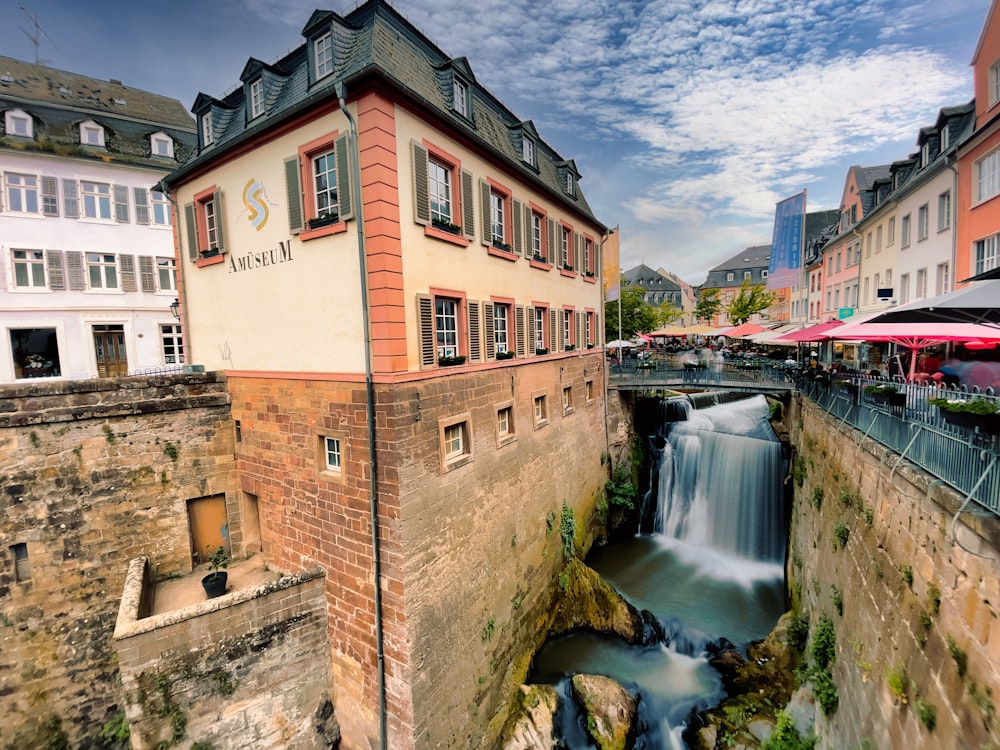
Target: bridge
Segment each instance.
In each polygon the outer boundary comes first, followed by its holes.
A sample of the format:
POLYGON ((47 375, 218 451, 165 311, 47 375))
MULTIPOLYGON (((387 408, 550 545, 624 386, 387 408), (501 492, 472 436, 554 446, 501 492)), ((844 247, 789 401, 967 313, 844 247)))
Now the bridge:
POLYGON ((799 372, 777 365, 738 362, 709 365, 690 366, 661 360, 645 361, 628 361, 609 366, 609 388, 621 391, 636 391, 672 389, 677 390, 724 390, 779 395, 783 395, 795 390, 802 376, 799 372))

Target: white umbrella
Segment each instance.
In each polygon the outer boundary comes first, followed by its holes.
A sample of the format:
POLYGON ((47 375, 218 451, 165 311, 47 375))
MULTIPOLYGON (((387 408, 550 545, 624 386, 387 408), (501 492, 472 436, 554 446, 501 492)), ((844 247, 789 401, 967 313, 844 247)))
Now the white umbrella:
POLYGON ((610 349, 633 348, 637 345, 633 342, 619 339, 609 342, 604 347, 610 349))

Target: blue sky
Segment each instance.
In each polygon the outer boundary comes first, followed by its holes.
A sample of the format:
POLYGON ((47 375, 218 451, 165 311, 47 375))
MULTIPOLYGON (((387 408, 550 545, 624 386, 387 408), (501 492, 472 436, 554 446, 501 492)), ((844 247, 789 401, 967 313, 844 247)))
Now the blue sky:
MULTIPOLYGON (((533 119, 542 137, 566 158, 574 158, 583 175, 581 186, 601 221, 621 228, 623 270, 641 263, 675 272, 692 284, 703 283, 708 269, 750 245, 770 243, 775 203, 807 188, 809 210, 837 208, 848 166, 887 164, 914 151, 918 128, 933 124, 940 108, 968 102, 973 96, 970 64, 990 0, 548 0, 395 0, 394 6, 450 56, 467 56, 479 80, 523 119, 533 119)), ((190 107, 199 91, 219 96, 233 88, 249 56, 271 61, 302 42, 299 32, 316 6, 344 13, 357 5, 336 0, 321 6, 307 0, 227 0, 162 3, 109 0, 98 4, 47 0, 0 1, 0 55, 34 61, 33 22, 19 7, 37 15, 42 30, 39 56, 45 64, 171 96, 190 107)))

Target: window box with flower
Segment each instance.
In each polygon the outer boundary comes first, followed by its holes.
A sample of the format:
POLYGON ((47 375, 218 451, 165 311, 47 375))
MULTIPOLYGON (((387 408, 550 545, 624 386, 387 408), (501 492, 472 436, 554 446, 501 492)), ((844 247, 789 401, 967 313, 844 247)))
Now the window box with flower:
POLYGON ((434 228, 447 233, 458 236, 462 234, 462 227, 443 219, 433 217, 432 222, 433 229, 434 228))
POLYGON ((512 246, 509 244, 497 239, 493 239, 492 243, 492 247, 499 250, 509 253, 512 252, 512 246))
POLYGON ((339 216, 337 213, 329 212, 323 212, 318 216, 309 220, 308 225, 309 229, 316 229, 335 224, 339 221, 339 216))
POLYGON ((456 366, 465 364, 466 358, 463 354, 458 356, 440 356, 438 359, 438 365, 442 367, 456 366))
POLYGON ((940 413, 946 422, 961 427, 972 429, 978 429, 982 432, 992 435, 1000 435, 1000 403, 986 399, 946 398, 929 398, 928 403, 939 408, 940 413))
POLYGON ((496 354, 496 360, 507 360, 515 358, 515 352, 511 350, 506 351, 498 351, 496 354))

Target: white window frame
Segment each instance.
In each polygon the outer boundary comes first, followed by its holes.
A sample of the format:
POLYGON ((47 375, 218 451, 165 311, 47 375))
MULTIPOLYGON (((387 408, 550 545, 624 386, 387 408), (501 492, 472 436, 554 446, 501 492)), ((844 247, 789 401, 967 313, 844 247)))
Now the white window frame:
POLYGON ((917 240, 922 241, 927 239, 929 235, 929 204, 924 204, 918 208, 918 233, 917 240))
POLYGON ((887 247, 893 246, 895 242, 895 225, 896 221, 894 217, 888 219, 887 226, 887 234, 886 243, 887 247))
POLYGON ((901 233, 900 248, 906 248, 910 246, 910 235, 911 215, 908 214, 902 217, 901 228, 901 233))
POLYGON ((974 163, 976 186, 975 197, 975 202, 980 203, 1000 194, 1000 149, 996 149, 974 163))
POLYGON ((508 400, 495 405, 496 419, 496 430, 497 446, 501 447, 514 441, 517 435, 514 405, 513 400, 508 400))
POLYGON ((505 226, 505 210, 506 196, 491 188, 490 193, 490 206, 491 238, 493 243, 507 244, 505 226))
POLYGON ((323 441, 323 459, 325 471, 329 472, 338 473, 342 472, 343 460, 341 442, 340 438, 334 437, 324 436, 323 441))
POLYGON ((200 122, 201 126, 202 146, 207 147, 214 143, 214 130, 211 111, 201 114, 200 122))
POLYGON ((939 195, 938 202, 938 231, 945 231, 951 227, 951 191, 947 190, 939 195))
POLYGON ((469 86, 463 81, 456 78, 453 83, 454 110, 464 117, 469 118, 469 86))
POLYGON ((510 339, 509 335, 510 327, 510 305, 503 303, 494 303, 493 310, 494 332, 493 330, 495 347, 498 354, 510 351, 510 339))
POLYGON ((315 210, 317 218, 322 218, 329 215, 336 215, 339 219, 339 202, 336 148, 332 148, 310 156, 312 186, 315 210))
POLYGON ((916 271, 916 284, 915 295, 916 299, 927 299, 927 268, 923 268, 916 271))
POLYGON ((166 194, 159 191, 151 190, 152 221, 155 226, 172 227, 172 207, 169 198, 166 194))
POLYGON ((105 148, 105 128, 92 120, 88 120, 79 124, 79 136, 81 145, 100 148, 105 148))
POLYGON ((471 411, 447 418, 439 419, 439 443, 441 459, 441 470, 443 474, 467 464, 473 458, 472 425, 471 411))
POLYGON ((47 289, 46 267, 44 254, 43 250, 31 249, 11 248, 10 252, 12 273, 10 278, 12 289, 20 291, 38 291, 47 289), (26 283, 22 284, 18 283, 18 268, 23 268, 26 283))
POLYGON ((435 328, 435 338, 437 357, 452 357, 461 355, 458 338, 459 334, 458 318, 460 307, 459 301, 449 297, 434 297, 435 328))
POLYGON ((218 218, 216 201, 213 197, 200 204, 204 215, 207 239, 207 246, 209 251, 218 250, 220 246, 218 234, 218 218))
POLYGON ((161 132, 150 135, 150 140, 151 152, 154 157, 167 158, 174 158, 174 143, 173 139, 161 132))
POLYGON ((989 107, 1000 101, 1000 60, 996 60, 989 68, 989 92, 988 90, 989 107))
POLYGON ((6 193, 4 207, 6 213, 30 216, 41 215, 41 205, 39 191, 39 180, 36 175, 8 172, 4 174, 5 189, 6 193), (14 208, 16 202, 18 207, 14 208))
POLYGON ((177 291, 176 259, 172 257, 165 257, 161 256, 155 258, 157 273, 157 286, 160 291, 177 291))
POLYGON ((560 235, 560 244, 561 268, 572 268, 571 257, 571 249, 572 239, 571 241, 572 230, 562 225, 560 235))
POLYGON ((726 277, 726 281, 730 282, 735 280, 735 273, 733 272, 727 272, 726 277))
POLYGON ((548 309, 544 307, 534 307, 534 314, 535 321, 534 332, 534 350, 536 354, 539 349, 547 349, 548 346, 545 335, 545 324, 548 314, 548 309))
POLYGON ((996 268, 998 264, 998 247, 1000 235, 994 234, 978 240, 974 241, 973 251, 975 267, 975 275, 996 268))
POLYGON ((112 186, 108 183, 85 180, 80 180, 81 206, 81 218, 103 221, 113 221, 113 195, 112 186))
POLYGON ((531 166, 535 166, 535 145, 533 139, 526 137, 522 137, 522 160, 527 164, 531 166))
POLYGON ((25 138, 31 138, 34 136, 33 127, 33 118, 21 109, 12 109, 5 112, 5 131, 7 136, 11 136, 25 138))
POLYGON ((539 257, 543 260, 546 260, 544 252, 543 240, 544 230, 544 217, 536 212, 532 211, 531 218, 532 225, 531 226, 532 258, 539 257))
POLYGON ((951 285, 950 262, 944 262, 937 265, 936 272, 936 297, 945 294, 951 291, 951 285))
POLYGON ((316 80, 322 79, 333 72, 333 57, 332 32, 327 32, 315 40, 313 44, 313 58, 316 80))
POLYGON ((428 185, 431 216, 432 222, 436 221, 441 223, 454 224, 452 175, 453 167, 431 156, 428 160, 428 185))
POLYGON ((536 430, 548 424, 548 410, 547 393, 542 389, 532 392, 532 409, 533 425, 536 430))
POLYGON ((252 119, 264 114, 264 99, 263 82, 261 78, 257 78, 249 84, 250 104, 250 115, 252 119))
POLYGON ((571 385, 565 385, 562 389, 562 407, 564 415, 572 413, 574 411, 572 387, 571 385))
POLYGON ((183 340, 182 329, 180 324, 160 324, 161 352, 164 364, 168 365, 185 364, 185 359, 183 340))
POLYGON ((88 289, 96 291, 120 291, 120 275, 118 269, 118 257, 115 253, 89 252, 85 254, 88 289), (100 282, 95 284, 95 279, 100 282))

